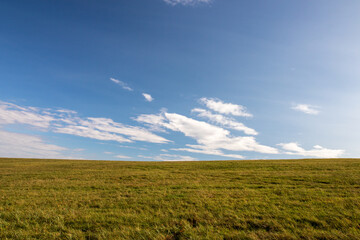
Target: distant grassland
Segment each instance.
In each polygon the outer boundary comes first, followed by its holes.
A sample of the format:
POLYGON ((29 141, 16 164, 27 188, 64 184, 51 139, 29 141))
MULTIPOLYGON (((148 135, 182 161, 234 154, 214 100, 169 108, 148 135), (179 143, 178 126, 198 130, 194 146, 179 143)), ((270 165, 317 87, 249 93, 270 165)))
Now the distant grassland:
POLYGON ((244 239, 360 239, 360 159, 342 159, 259 161, 174 162, 170 163, 152 162, 69 161, 60 160, 0 159, 0 239, 244 239))

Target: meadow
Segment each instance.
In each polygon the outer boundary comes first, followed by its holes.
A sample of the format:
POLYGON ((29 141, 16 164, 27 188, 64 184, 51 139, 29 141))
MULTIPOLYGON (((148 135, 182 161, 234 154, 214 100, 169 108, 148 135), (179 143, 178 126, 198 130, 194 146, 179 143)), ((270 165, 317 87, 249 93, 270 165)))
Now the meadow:
POLYGON ((0 159, 0 239, 177 239, 360 239, 360 159, 317 159, 295 160, 232 161, 190 162, 130 162, 18 159, 0 159))

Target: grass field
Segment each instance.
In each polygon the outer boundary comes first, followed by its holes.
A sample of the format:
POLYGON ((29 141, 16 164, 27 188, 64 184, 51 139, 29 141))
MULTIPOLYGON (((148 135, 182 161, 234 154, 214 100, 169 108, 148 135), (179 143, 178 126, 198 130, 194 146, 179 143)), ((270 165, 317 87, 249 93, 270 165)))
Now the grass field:
POLYGON ((254 161, 178 162, 125 162, 11 159, 0 159, 0 239, 360 239, 360 159, 254 161))

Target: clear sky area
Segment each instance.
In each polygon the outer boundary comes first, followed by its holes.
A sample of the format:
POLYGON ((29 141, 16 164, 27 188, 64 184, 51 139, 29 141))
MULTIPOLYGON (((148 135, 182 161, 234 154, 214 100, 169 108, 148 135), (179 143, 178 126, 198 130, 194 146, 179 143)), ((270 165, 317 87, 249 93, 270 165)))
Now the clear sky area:
POLYGON ((266 159, 360 157, 360 1, 356 0, 271 0, 81 0, 77 1, 1 0, 0 5, 0 157, 64 158, 144 161, 266 159))

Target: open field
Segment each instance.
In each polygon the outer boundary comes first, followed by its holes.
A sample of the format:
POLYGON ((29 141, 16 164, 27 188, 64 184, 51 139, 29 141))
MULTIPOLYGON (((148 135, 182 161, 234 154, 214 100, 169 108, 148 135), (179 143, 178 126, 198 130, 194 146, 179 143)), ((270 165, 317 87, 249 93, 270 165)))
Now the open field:
POLYGON ((360 159, 260 161, 174 162, 170 163, 154 162, 128 162, 4 159, 0 159, 0 239, 360 239, 360 159))

